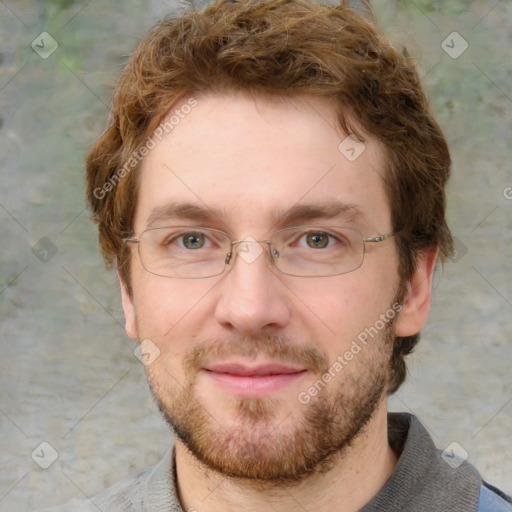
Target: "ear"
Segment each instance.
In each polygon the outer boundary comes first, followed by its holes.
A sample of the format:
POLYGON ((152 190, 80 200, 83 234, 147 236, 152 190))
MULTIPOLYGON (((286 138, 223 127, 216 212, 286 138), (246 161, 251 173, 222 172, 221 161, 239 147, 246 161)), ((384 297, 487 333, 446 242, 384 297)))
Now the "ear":
POLYGON ((134 308, 133 299, 129 294, 126 285, 118 273, 121 291, 122 306, 125 318, 125 331, 128 337, 135 339, 138 339, 136 323, 135 306, 134 308))
POLYGON ((423 253, 419 256, 416 269, 408 284, 403 301, 401 310, 397 320, 396 329, 396 335, 402 337, 412 336, 420 332, 426 322, 430 308, 431 303, 433 275, 437 256, 437 246, 423 253))

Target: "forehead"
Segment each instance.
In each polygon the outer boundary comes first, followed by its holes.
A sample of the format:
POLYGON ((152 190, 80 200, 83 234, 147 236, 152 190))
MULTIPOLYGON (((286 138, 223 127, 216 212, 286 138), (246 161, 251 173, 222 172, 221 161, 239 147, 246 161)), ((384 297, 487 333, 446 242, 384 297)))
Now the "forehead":
POLYGON ((180 213, 186 212, 197 221, 217 222, 223 229, 233 230, 250 228, 265 231, 277 223, 316 217, 322 218, 322 209, 328 214, 338 211, 340 220, 359 222, 361 226, 385 231, 390 225, 390 216, 382 178, 385 172, 384 152, 375 138, 366 138, 364 145, 347 137, 338 126, 335 105, 326 99, 301 96, 271 99, 231 93, 227 94, 204 94, 183 98, 174 105, 164 120, 171 128, 145 156, 140 172, 140 180, 134 229, 138 231, 168 218, 187 218, 180 213))

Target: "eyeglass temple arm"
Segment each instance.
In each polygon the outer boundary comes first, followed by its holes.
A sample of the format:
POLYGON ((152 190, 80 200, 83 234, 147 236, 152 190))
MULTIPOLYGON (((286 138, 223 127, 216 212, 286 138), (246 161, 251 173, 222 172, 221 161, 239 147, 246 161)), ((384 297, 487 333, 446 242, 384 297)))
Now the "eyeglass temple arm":
POLYGON ((140 242, 140 238, 136 238, 132 237, 133 238, 126 238, 122 239, 123 244, 130 243, 136 243, 140 242))
POLYGON ((396 235, 396 233, 388 233, 390 234, 386 234, 368 238, 363 238, 364 242, 380 242, 385 240, 396 235))

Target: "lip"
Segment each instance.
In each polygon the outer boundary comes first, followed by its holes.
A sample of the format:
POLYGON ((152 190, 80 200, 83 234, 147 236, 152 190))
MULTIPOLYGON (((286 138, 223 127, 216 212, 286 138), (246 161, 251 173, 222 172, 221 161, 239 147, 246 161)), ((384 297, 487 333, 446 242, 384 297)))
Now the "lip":
POLYGON ((206 370, 217 373, 223 373, 241 376, 263 376, 283 374, 290 374, 304 371, 304 368, 293 367, 277 363, 273 363, 261 364, 257 366, 249 366, 239 363, 227 363, 223 364, 212 365, 205 367, 206 370))
POLYGON ((221 364, 208 366, 202 370, 210 380, 232 394, 244 397, 258 397, 268 395, 288 386, 295 382, 308 372, 306 369, 271 363, 255 366, 248 366, 238 363, 233 363, 229 364, 221 364))

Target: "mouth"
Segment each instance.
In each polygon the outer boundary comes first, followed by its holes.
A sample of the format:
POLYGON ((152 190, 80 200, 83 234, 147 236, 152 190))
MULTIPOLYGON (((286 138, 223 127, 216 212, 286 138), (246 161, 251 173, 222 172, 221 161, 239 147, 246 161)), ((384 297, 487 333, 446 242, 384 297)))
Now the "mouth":
POLYGON ((309 371, 303 368, 273 363, 264 364, 256 366, 250 366, 239 363, 232 363, 230 364, 221 364, 208 366, 202 369, 206 376, 218 386, 227 391, 238 396, 251 397, 256 397, 270 394, 288 386, 295 382, 309 371))

